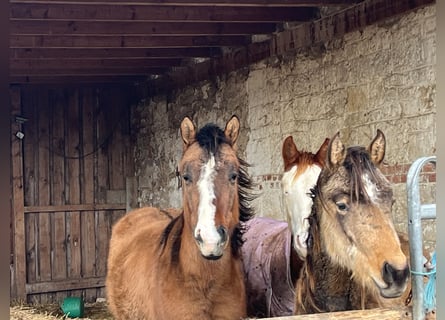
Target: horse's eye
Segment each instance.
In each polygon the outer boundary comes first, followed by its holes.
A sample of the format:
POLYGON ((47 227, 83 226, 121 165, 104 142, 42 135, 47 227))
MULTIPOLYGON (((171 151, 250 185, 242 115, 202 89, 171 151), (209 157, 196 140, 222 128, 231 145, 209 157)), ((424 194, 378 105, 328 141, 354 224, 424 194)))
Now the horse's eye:
POLYGON ((231 183, 235 183, 238 176, 238 174, 236 173, 231 173, 229 176, 229 180, 231 183))
POLYGON ((190 184, 192 181, 191 176, 188 174, 184 174, 182 178, 183 178, 183 179, 186 184, 190 184))
POLYGON ((348 205, 346 203, 342 202, 336 202, 336 205, 339 211, 344 212, 348 211, 349 209, 348 205))

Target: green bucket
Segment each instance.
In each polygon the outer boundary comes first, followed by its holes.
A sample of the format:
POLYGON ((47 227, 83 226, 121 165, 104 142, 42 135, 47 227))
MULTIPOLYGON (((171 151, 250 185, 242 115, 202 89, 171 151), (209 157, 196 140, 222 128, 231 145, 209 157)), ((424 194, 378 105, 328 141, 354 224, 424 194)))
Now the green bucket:
POLYGON ((84 303, 82 297, 68 297, 64 299, 62 303, 61 308, 65 315, 69 317, 70 318, 78 318, 83 317, 84 311, 84 303))

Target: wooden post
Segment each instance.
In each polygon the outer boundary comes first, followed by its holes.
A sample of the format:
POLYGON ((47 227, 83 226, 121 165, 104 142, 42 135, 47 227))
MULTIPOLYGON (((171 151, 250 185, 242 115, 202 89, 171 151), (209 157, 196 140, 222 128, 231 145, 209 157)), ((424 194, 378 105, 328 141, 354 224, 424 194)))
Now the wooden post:
POLYGON ((136 177, 132 176, 134 177, 127 177, 126 180, 126 211, 128 212, 132 210, 133 209, 137 208, 137 181, 136 177))
MULTIPOLYGON (((14 254, 14 274, 15 278, 13 282, 16 284, 16 298, 26 302, 26 261, 25 238, 24 194, 23 165, 22 140, 16 136, 17 132, 22 132, 21 123, 14 121, 11 125, 11 144, 12 170, 13 214, 14 254)), ((21 115, 21 110, 20 87, 12 87, 10 91, 13 117, 21 115)))

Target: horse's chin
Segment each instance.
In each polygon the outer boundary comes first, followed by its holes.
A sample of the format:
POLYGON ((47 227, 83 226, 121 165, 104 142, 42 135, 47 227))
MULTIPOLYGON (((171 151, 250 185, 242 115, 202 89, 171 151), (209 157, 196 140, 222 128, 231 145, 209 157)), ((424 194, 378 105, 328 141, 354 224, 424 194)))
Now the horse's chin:
POLYGON ((385 298, 397 298, 401 296, 404 292, 405 291, 407 286, 407 281, 403 286, 391 285, 387 285, 385 286, 380 284, 380 282, 373 279, 378 289, 381 296, 385 298))
POLYGON ((218 260, 223 256, 221 255, 212 255, 214 254, 208 255, 203 255, 202 253, 202 257, 203 257, 208 260, 218 260))
POLYGON ((306 242, 308 235, 307 233, 301 234, 303 235, 294 234, 294 248, 298 255, 300 259, 305 260, 307 256, 307 246, 306 242))

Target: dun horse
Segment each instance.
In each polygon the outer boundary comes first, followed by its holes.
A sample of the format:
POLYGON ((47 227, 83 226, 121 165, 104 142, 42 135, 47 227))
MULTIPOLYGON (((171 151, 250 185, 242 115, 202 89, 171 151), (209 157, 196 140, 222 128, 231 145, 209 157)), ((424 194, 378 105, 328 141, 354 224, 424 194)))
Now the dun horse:
POLYGON ((368 147, 350 147, 346 149, 337 133, 329 143, 325 166, 321 172, 313 192, 314 202, 309 220, 309 231, 307 241, 307 253, 301 273, 296 285, 296 297, 295 314, 335 311, 375 307, 387 303, 391 299, 400 297, 406 289, 409 276, 408 259, 402 251, 400 241, 392 223, 391 214, 393 195, 391 186, 378 168, 382 162, 385 154, 385 137, 380 130, 368 147))
POLYGON ((246 224, 245 242, 242 248, 242 253, 245 272, 248 307, 248 315, 252 317, 273 317, 290 315, 294 314, 295 296, 295 283, 299 275, 306 252, 305 242, 308 226, 306 219, 310 215, 312 206, 311 190, 315 185, 321 168, 324 164, 329 139, 326 139, 316 154, 310 152, 298 150, 290 135, 283 143, 282 153, 285 171, 282 180, 282 187, 288 223, 265 217, 259 217, 249 220, 246 224))
POLYGON ((251 219, 252 211, 248 203, 251 199, 249 194, 250 182, 245 170, 246 163, 236 156, 236 144, 240 126, 238 118, 234 116, 227 123, 224 131, 214 125, 207 125, 197 132, 193 123, 186 117, 180 126, 183 143, 183 155, 179 165, 179 171, 182 181, 183 195, 183 207, 181 212, 165 211, 154 208, 146 208, 138 209, 126 215, 113 227, 109 253, 106 286, 110 310, 116 319, 239 319, 246 316, 246 302, 244 278, 239 251, 244 230, 241 222, 251 219))

